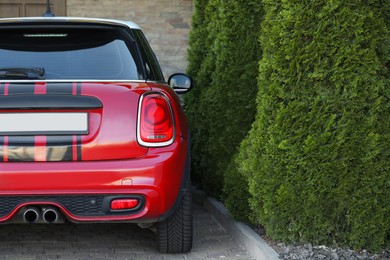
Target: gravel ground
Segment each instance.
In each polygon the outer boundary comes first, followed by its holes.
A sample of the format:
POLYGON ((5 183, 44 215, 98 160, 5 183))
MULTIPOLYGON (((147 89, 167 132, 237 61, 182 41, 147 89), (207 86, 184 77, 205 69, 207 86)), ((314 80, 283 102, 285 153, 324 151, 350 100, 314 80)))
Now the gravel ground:
MULTIPOLYGON (((254 226, 248 223, 245 223, 267 242, 267 244, 275 250, 279 255, 280 259, 287 260, 390 260, 390 247, 378 253, 370 253, 365 250, 359 251, 352 250, 348 249, 338 248, 332 248, 322 245, 314 245, 310 244, 300 245, 287 245, 284 243, 277 242, 273 240, 266 236, 266 230, 261 226, 254 226)), ((196 188, 198 195, 193 198, 198 198, 207 197, 206 193, 196 188)), ((202 204, 199 200, 197 203, 202 204)))
POLYGON ((265 229, 261 226, 257 227, 251 226, 252 229, 258 234, 279 254, 281 259, 290 260, 302 260, 300 259, 315 260, 390 260, 390 248, 379 253, 374 254, 370 253, 365 250, 359 252, 354 250, 338 248, 332 248, 322 245, 314 245, 310 244, 300 245, 287 245, 284 243, 276 242, 266 236, 265 229))
POLYGON ((300 246, 287 245, 283 243, 272 242, 268 238, 267 241, 272 248, 279 253, 281 259, 296 260, 305 259, 312 260, 310 259, 319 260, 386 260, 390 260, 390 250, 385 250, 379 253, 374 254, 370 253, 365 250, 360 252, 348 249, 332 248, 322 245, 316 246, 318 245, 307 244, 300 246))

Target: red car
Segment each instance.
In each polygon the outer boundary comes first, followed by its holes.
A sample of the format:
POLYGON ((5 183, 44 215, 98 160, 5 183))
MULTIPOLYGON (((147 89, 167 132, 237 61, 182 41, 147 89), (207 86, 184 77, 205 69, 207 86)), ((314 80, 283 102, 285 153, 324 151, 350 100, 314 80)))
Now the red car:
POLYGON ((139 27, 134 23, 114 20, 58 17, 0 19, 0 223, 57 223, 68 221, 76 223, 121 222, 137 223, 141 226, 156 229, 158 251, 168 253, 188 252, 192 245, 192 216, 190 174, 190 140, 187 122, 177 93, 183 94, 191 88, 191 79, 183 74, 173 74, 166 83, 154 54, 139 27))

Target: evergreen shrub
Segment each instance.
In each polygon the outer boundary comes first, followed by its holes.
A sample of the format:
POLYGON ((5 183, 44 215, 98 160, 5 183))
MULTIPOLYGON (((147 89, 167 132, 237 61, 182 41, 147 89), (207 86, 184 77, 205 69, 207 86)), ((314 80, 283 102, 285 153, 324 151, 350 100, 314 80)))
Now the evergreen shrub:
MULTIPOLYGON (((227 174, 227 169, 233 157, 238 151, 239 145, 248 132, 253 121, 256 110, 255 101, 257 90, 258 63, 261 55, 259 43, 259 28, 262 17, 262 8, 260 0, 225 0, 220 3, 220 30, 215 41, 215 47, 216 59, 215 70, 212 75, 212 83, 205 93, 202 104, 207 108, 207 115, 209 134, 207 138, 207 151, 205 161, 207 177, 212 176, 214 178, 207 178, 203 182, 207 190, 213 191, 213 195, 218 197, 222 195, 224 179, 227 174)), ((239 179, 241 175, 232 176, 235 171, 231 171, 227 178, 239 179)), ((227 198, 236 195, 228 192, 223 195, 227 198)), ((248 185, 235 187, 241 190, 248 185)), ((239 183, 245 184, 241 180, 239 183)))
POLYGON ((233 158, 226 169, 224 176, 224 204, 229 210, 232 216, 237 220, 242 221, 247 223, 252 222, 252 214, 253 215, 249 204, 249 200, 251 196, 249 192, 249 188, 247 179, 241 173, 238 169, 238 164, 236 159, 237 155, 233 157, 233 158))
MULTIPOLYGON (((245 1, 241 0, 226 0, 224 1, 210 1, 206 9, 210 15, 212 11, 211 19, 208 23, 208 35, 206 47, 208 54, 204 59, 195 78, 197 86, 202 85, 201 93, 196 99, 196 104, 187 104, 193 112, 190 116, 191 123, 194 127, 193 152, 196 156, 193 161, 195 172, 201 172, 201 180, 203 188, 210 194, 220 198, 222 194, 225 173, 233 155, 237 152, 240 143, 249 130, 255 114, 255 100, 257 89, 258 62, 260 58, 260 49, 258 40, 262 9, 260 0, 245 1)), ((230 197, 230 192, 225 195, 230 197)))
POLYGON ((204 148, 208 131, 207 125, 205 121, 205 113, 204 108, 200 103, 205 89, 211 84, 211 75, 214 70, 215 64, 215 54, 213 47, 218 28, 218 6, 219 0, 194 0, 195 11, 193 15, 192 28, 190 36, 188 55, 188 63, 187 73, 193 78, 194 82, 193 90, 185 95, 184 99, 186 106, 185 110, 189 120, 192 138, 192 153, 191 168, 193 180, 200 183, 205 177, 204 169, 203 156, 204 148))
POLYGON ((243 141, 237 161, 240 171, 249 181, 250 203, 257 220, 266 227, 268 235, 280 240, 345 245, 358 249, 378 250, 389 242, 390 232, 390 99, 389 1, 373 0, 346 0, 320 1, 298 0, 294 1, 274 0, 263 0, 265 15, 261 28, 261 45, 263 52, 260 64, 259 89, 257 97, 257 116, 248 137, 243 141))

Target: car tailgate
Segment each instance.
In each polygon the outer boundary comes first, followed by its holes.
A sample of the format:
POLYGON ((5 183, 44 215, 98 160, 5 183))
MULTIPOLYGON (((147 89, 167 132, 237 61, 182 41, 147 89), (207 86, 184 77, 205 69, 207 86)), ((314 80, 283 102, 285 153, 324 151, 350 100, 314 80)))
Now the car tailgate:
POLYGON ((0 83, 0 120, 2 119, 0 130, 0 162, 29 161, 84 161, 111 160, 139 158, 146 154, 147 148, 140 146, 136 138, 138 102, 141 94, 150 89, 145 83, 106 83, 70 82, 64 83, 44 82, 12 83, 0 83))

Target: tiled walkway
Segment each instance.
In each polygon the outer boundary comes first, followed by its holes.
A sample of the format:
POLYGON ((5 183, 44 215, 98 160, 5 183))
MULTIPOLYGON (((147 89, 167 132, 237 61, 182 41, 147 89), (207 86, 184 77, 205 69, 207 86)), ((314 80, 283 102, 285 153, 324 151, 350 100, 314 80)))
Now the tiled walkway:
POLYGON ((20 260, 35 259, 157 259, 191 259, 198 260, 203 259, 246 260, 251 259, 243 247, 237 243, 231 235, 217 222, 213 216, 200 206, 194 204, 194 239, 192 251, 188 254, 170 255, 164 255, 156 252, 153 232, 147 229, 142 229, 133 224, 82 224, 78 225, 70 224, 46 225, 42 224, 30 225, 6 225, 0 226, 0 259, 16 259, 20 260))

